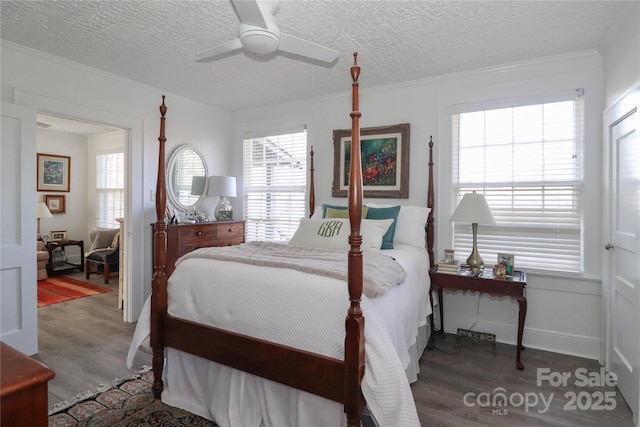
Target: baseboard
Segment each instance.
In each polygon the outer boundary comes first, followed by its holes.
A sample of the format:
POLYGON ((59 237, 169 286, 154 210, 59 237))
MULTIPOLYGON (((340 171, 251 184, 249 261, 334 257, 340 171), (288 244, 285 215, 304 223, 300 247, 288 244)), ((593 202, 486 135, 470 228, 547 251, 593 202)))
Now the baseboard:
MULTIPOLYGON (((563 354, 596 360, 600 360, 601 342, 599 338, 553 331, 525 327, 523 337, 523 346, 563 354)), ((469 325, 475 324, 472 329, 477 331, 495 334, 497 342, 515 345, 517 340, 517 325, 509 325, 501 323, 479 320, 472 318, 448 318, 445 322, 445 332, 455 334, 458 328, 469 329, 469 325)))

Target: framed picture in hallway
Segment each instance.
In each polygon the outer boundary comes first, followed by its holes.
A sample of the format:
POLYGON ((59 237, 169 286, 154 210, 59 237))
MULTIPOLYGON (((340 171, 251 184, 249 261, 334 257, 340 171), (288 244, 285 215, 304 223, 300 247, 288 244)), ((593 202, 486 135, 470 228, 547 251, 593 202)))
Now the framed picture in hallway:
POLYGON ((45 203, 52 214, 58 214, 65 213, 66 211, 65 195, 44 195, 45 203))
POLYGON ((70 157, 50 154, 37 153, 37 191, 70 192, 70 157))

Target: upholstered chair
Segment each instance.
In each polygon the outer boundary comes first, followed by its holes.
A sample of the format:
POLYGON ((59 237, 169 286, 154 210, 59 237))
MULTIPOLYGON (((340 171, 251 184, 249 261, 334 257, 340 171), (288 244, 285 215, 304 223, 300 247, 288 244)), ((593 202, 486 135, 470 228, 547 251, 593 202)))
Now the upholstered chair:
POLYGON ((48 278, 48 275, 46 267, 49 259, 49 253, 44 242, 42 241, 37 241, 37 280, 44 280, 48 278))
POLYGON ((119 257, 119 240, 120 236, 119 231, 119 227, 115 229, 95 229, 90 232, 90 239, 91 243, 89 251, 85 253, 85 276, 88 280, 92 272, 91 267, 95 264, 97 273, 102 266, 104 278, 104 284, 108 284, 111 271, 118 271, 119 257))

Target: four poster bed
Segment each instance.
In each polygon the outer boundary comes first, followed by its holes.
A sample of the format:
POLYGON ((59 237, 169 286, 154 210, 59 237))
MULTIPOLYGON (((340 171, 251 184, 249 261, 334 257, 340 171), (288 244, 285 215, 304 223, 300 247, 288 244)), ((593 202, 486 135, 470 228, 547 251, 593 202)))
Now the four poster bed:
MULTIPOLYGON (((348 219, 304 219, 291 242, 266 249, 282 262, 281 251, 292 249, 315 258, 320 252, 338 252, 347 272, 311 272, 302 268, 219 258, 217 252, 248 252, 254 261, 264 256, 252 242, 235 247, 198 249, 179 260, 170 280, 165 275, 166 248, 164 147, 166 104, 160 106, 161 117, 154 245, 154 273, 151 296, 141 314, 129 357, 136 351, 150 318, 150 342, 153 354, 154 396, 166 402, 214 420, 221 426, 349 425, 359 427, 365 404, 377 425, 420 425, 408 382, 416 380, 418 360, 425 346, 428 332, 427 317, 431 312, 427 269, 433 264, 434 227, 432 210, 434 206, 432 141, 429 143, 428 208, 402 207, 396 224, 419 211, 421 237, 417 247, 400 242, 398 232, 415 239, 415 229, 397 229, 394 249, 381 251, 368 250, 371 232, 378 247, 392 220, 376 221, 364 219, 360 144, 358 79, 360 71, 355 53, 352 71, 352 150, 348 198, 348 219), (330 221, 333 232, 343 227, 349 235, 341 234, 345 246, 336 251, 297 246, 292 243, 310 239, 300 230, 317 225, 314 221, 330 221), (380 266, 383 274, 401 270, 395 278, 397 283, 385 284, 368 270, 372 263, 380 266)), ((315 201, 312 174, 310 208, 313 215, 315 201)), ((310 168, 313 174, 313 149, 310 168)))

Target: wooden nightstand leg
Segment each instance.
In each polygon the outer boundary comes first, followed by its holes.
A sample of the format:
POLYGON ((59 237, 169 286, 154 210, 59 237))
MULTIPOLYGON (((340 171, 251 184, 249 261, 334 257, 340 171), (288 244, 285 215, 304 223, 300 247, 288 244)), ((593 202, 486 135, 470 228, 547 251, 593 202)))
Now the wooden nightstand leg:
POLYGON ((526 299, 522 298, 523 299, 518 299, 519 309, 518 333, 517 344, 517 356, 516 365, 519 370, 523 370, 524 366, 521 362, 521 352, 524 348, 522 344, 523 332, 526 315, 527 309, 527 303, 526 299))

